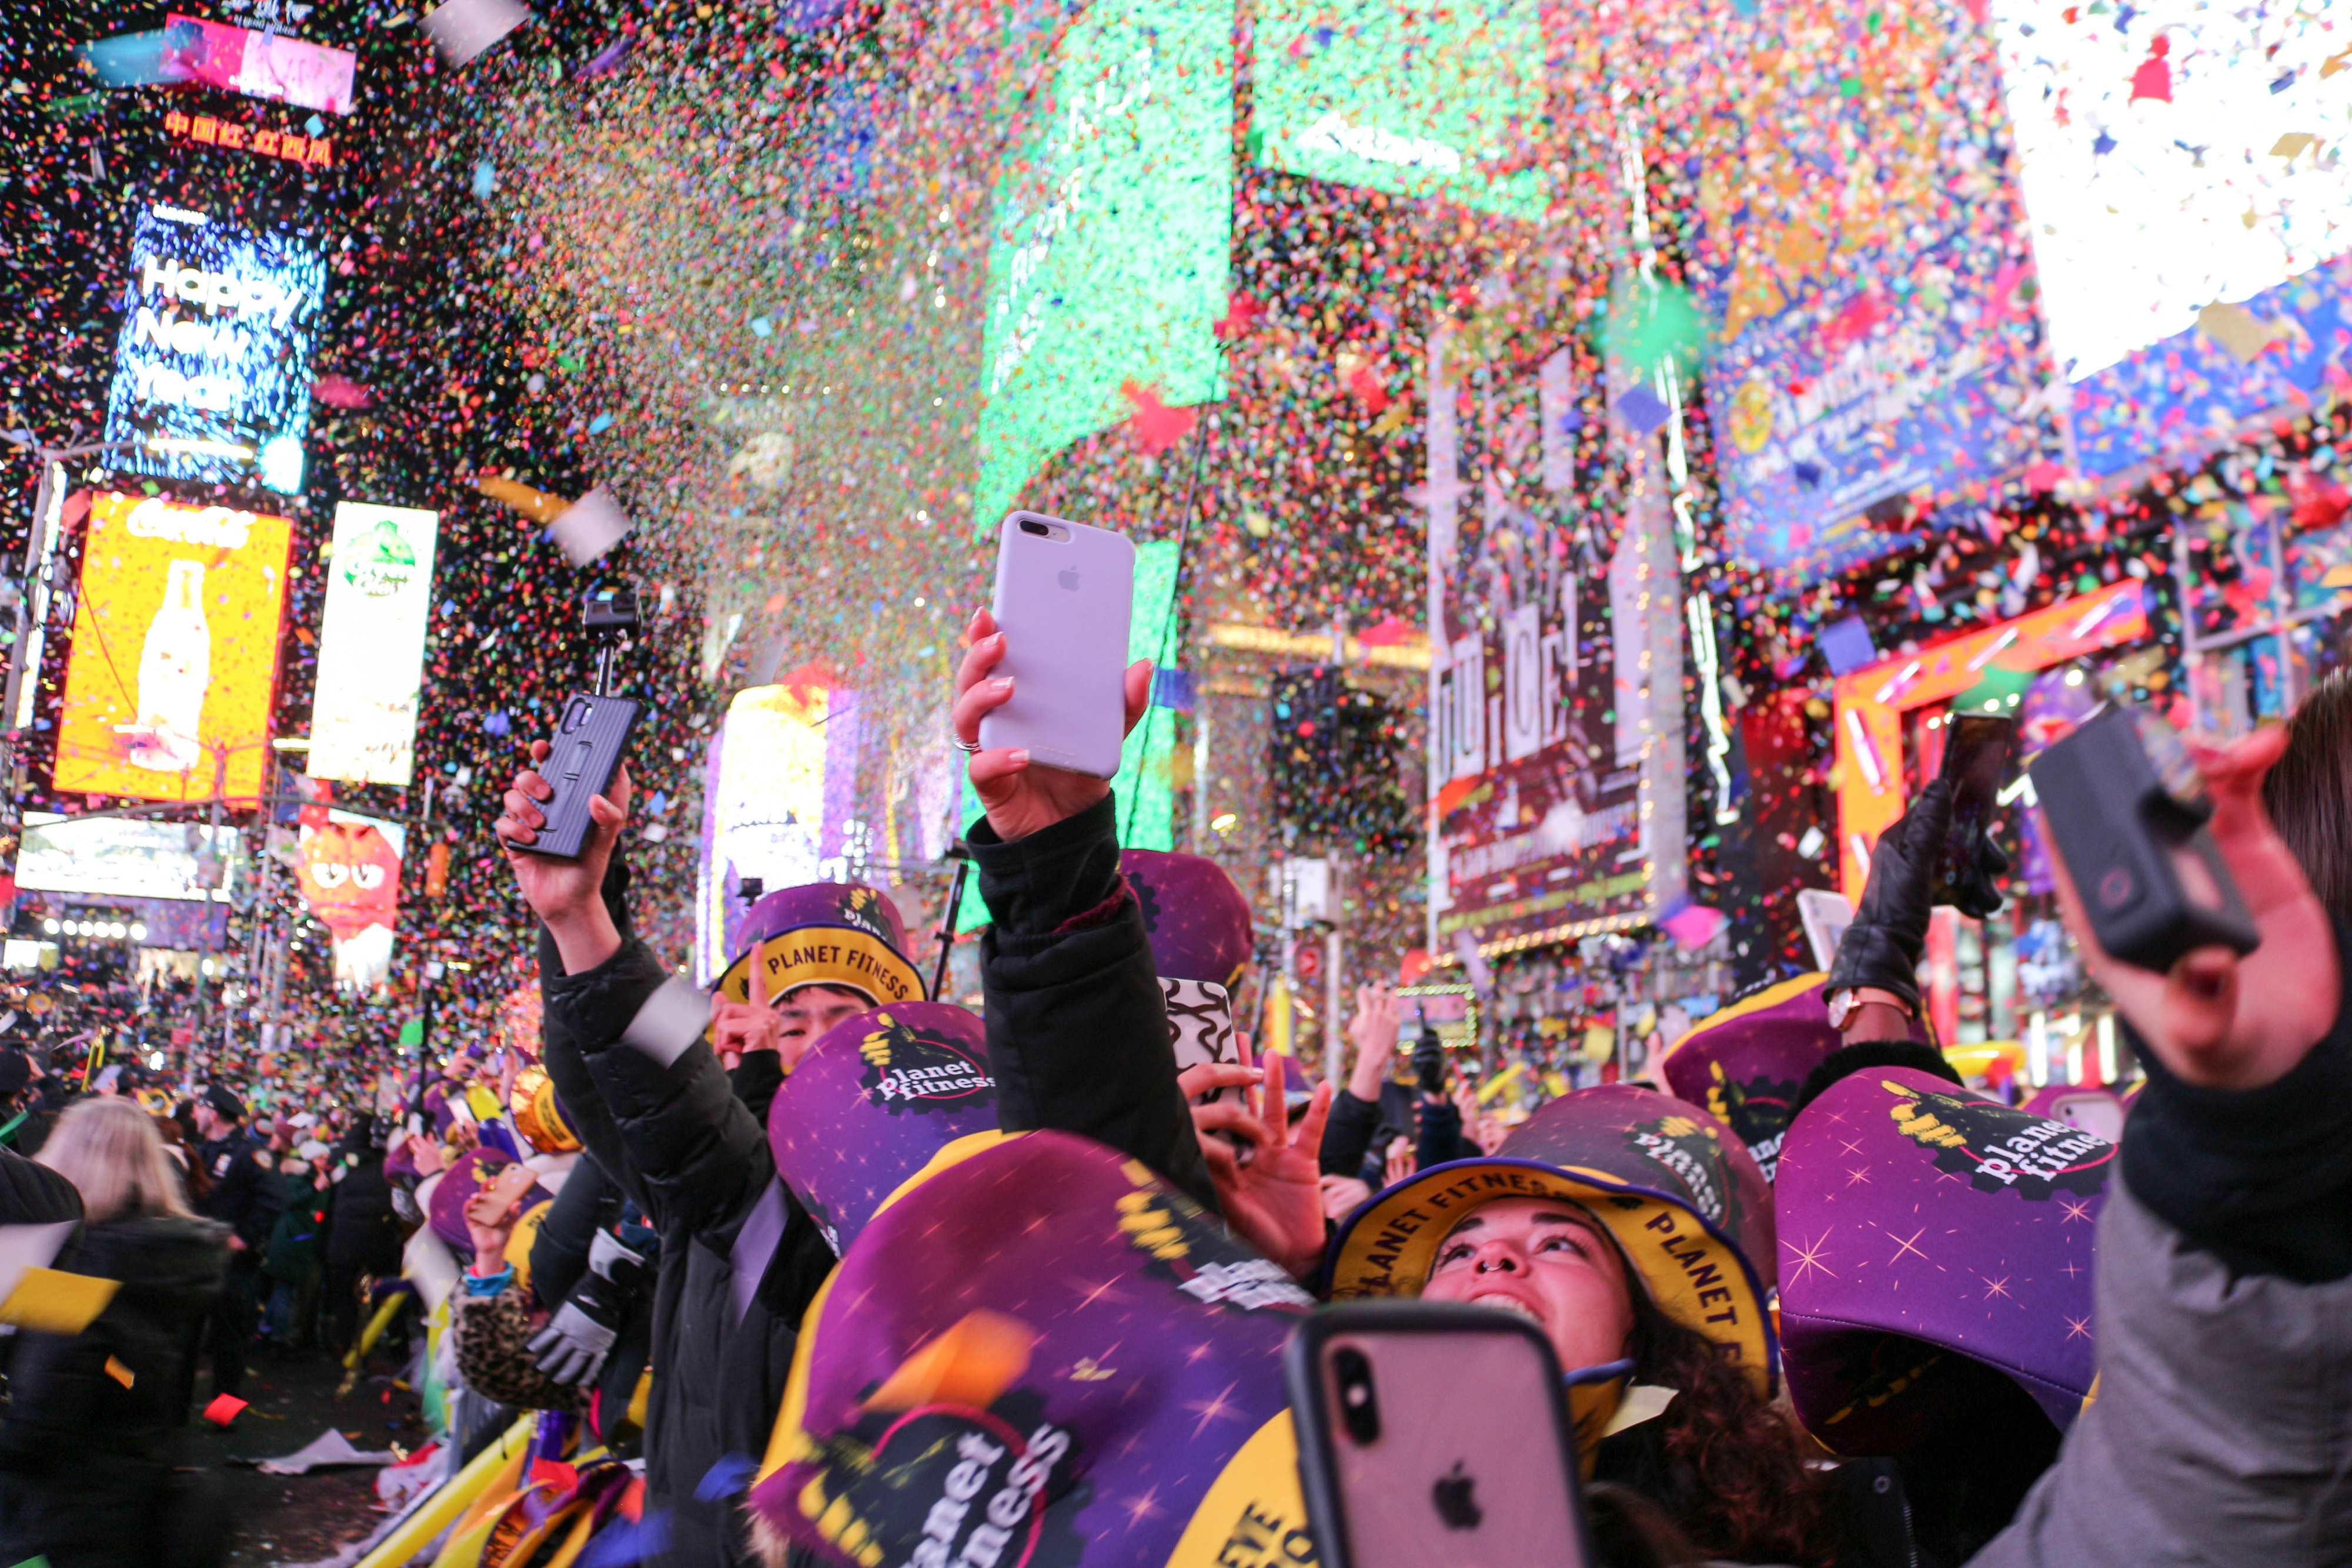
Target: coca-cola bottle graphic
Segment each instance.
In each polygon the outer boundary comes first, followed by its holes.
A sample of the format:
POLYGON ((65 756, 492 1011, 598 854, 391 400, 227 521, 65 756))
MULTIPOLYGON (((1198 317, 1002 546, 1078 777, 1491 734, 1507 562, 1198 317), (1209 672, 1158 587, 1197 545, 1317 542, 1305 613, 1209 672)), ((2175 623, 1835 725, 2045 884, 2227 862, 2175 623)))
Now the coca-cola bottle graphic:
POLYGON ((134 765, 157 771, 186 772, 198 762, 202 708, 210 676, 210 630, 201 604, 205 566, 194 559, 172 560, 163 601, 146 633, 140 664, 135 722, 131 727, 130 759, 134 765))

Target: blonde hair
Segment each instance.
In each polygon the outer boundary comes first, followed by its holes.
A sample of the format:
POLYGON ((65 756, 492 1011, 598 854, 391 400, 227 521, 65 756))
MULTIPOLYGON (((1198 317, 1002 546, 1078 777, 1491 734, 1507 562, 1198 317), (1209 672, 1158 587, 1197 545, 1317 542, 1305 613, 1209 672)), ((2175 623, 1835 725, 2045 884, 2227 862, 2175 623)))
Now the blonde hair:
POLYGON ((96 1224, 125 1216, 190 1218, 179 1174, 151 1116, 131 1101, 118 1097, 96 1097, 76 1103, 57 1123, 36 1159, 68 1177, 81 1194, 87 1220, 96 1224))

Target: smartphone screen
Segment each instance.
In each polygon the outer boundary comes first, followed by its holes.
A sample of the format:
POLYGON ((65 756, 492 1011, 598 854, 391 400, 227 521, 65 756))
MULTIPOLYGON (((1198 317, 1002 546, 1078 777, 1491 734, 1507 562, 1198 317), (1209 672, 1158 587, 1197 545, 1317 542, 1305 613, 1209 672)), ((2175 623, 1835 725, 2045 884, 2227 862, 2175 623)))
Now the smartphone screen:
POLYGON ((2013 718, 1992 715, 1958 715, 1949 718, 1941 776, 1952 785, 1953 802, 1950 821, 1936 866, 1934 903, 1949 902, 1946 894, 1965 877, 1977 841, 1990 821, 1997 796, 2008 781, 2015 761, 2017 727, 2013 718))
POLYGON ((1512 1322, 1494 1328, 1370 1329, 1334 1333, 1315 1348, 1321 1413, 1348 1568, 1521 1568, 1537 1563, 1579 1568, 1588 1563, 1572 1437, 1558 1410, 1556 1369, 1541 1344, 1512 1322))
POLYGON ((1105 779, 1117 774, 1124 732, 1124 674, 1128 661, 1135 549, 1121 535, 1036 514, 1017 511, 1007 517, 1001 532, 992 613, 1006 640, 1006 653, 995 674, 1014 680, 1013 697, 981 721, 979 740, 983 747, 1024 747, 1039 764, 1105 779))

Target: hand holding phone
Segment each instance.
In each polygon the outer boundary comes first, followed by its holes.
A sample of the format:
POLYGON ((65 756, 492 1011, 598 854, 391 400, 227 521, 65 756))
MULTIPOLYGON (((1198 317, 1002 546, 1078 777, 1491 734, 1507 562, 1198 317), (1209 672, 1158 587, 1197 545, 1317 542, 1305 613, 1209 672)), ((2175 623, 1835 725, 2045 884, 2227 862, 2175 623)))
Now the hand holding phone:
POLYGON ((1107 779, 1117 773, 1123 737, 1121 672, 1128 659, 1136 553, 1131 542, 1116 533, 1024 511, 1008 516, 1001 529, 992 614, 1007 637, 995 676, 1012 684, 1009 696, 980 718, 978 740, 983 749, 1024 749, 1034 763, 1107 779))
MULTIPOLYGON (((2240 1090, 2273 1083, 2291 1071, 2335 1024, 2342 997, 2341 962, 2329 915, 2263 805, 2263 780, 2286 747, 2285 731, 2267 726, 2221 748, 2200 748, 2193 758, 2212 808, 2206 828, 2250 915, 2261 946, 2243 954, 2222 943, 2194 949, 2163 973, 2131 964, 2104 949, 2079 876, 2063 846, 2054 867, 2063 912, 2090 970, 2156 1057, 2177 1076, 2202 1087, 2240 1090)), ((2043 795, 2045 823, 2058 834, 2043 795)), ((2042 787, 2040 762, 2032 769, 2038 792, 2042 787)))
POLYGON ((1325 1568, 1583 1568, 1593 1561, 1584 1514, 1576 1448, 1560 1369, 1550 1343, 1531 1323, 1493 1308, 1417 1301, 1364 1301, 1325 1308, 1302 1323, 1286 1348, 1285 1373, 1298 1437, 1300 1472, 1308 1514, 1325 1568))
POLYGON ((2016 722, 2003 715, 1954 714, 1948 717, 1943 764, 1939 773, 1951 791, 1950 817, 1935 862, 1930 888, 1930 904, 1950 904, 1979 920, 1999 910, 2001 904, 1996 879, 2009 869, 2009 856, 1990 840, 1989 828, 1999 793, 2008 783, 2014 767, 2018 740, 2016 722))

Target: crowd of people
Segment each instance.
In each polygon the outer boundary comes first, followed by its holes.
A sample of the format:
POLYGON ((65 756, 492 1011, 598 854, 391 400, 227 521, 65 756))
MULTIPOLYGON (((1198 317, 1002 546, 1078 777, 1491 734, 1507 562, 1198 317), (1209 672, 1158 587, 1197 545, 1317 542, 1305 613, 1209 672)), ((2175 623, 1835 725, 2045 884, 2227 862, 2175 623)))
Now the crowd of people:
MULTIPOLYGON (((790 1565, 1250 1564, 1336 1560, 1309 1527, 1283 1349, 1318 1303, 1410 1298, 1486 1307, 1537 1327, 1567 1375, 1583 1511, 1602 1563, 2088 1564, 2352 1563, 2352 1046, 2343 1017, 2344 887, 2352 884, 2352 683, 2324 684, 2289 723, 2201 755, 2217 841, 2262 934, 2252 953, 2202 948, 2159 975, 2107 957, 2061 887, 2086 965, 2115 1002, 2142 1072, 2124 1129, 1969 1089, 1929 1035, 1917 981, 1950 797, 1930 783, 1883 840, 1830 973, 1787 977, 1723 1008, 1671 1046, 1650 1080, 1573 1090, 1523 1114, 1493 1115, 1433 1035, 1414 1039, 1386 985, 1359 989, 1344 1083, 1257 1052, 1231 1009, 1253 956, 1248 901, 1212 861, 1118 846, 1108 786, 976 744, 1005 639, 981 615, 958 678, 952 722, 984 815, 967 832, 987 924, 977 1012, 932 998, 898 913, 878 890, 828 882, 767 893, 713 990, 692 987, 632 924, 626 772, 593 804, 594 835, 577 860, 529 854, 551 793, 536 743, 496 826, 537 929, 543 1009, 536 1051, 468 1041, 420 1074, 257 1117, 225 1076, 171 1095, 132 1068, 16 1082, 26 1126, 0 1164, 8 1223, 51 1228, 42 1270, 113 1283, 77 1322, 8 1298, 10 1401, 0 1421, 0 1552, 60 1567, 204 1559, 226 1525, 174 1446, 192 1408, 236 1394, 258 1337, 359 1355, 404 1342, 443 1438, 348 1563, 790 1565)), ((1984 844, 1959 897, 1995 907, 1999 852, 1984 844)))

